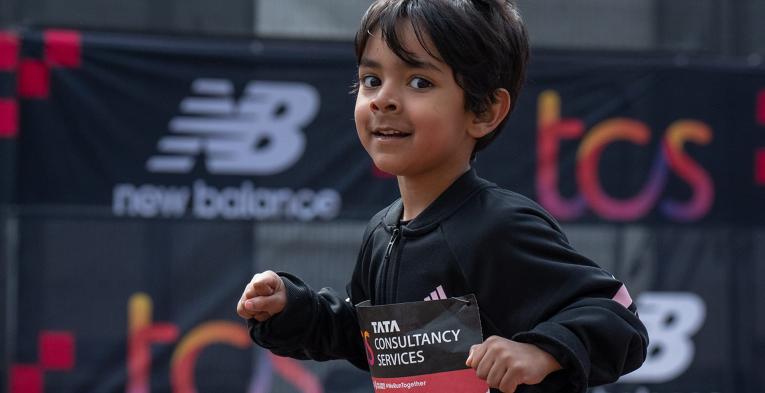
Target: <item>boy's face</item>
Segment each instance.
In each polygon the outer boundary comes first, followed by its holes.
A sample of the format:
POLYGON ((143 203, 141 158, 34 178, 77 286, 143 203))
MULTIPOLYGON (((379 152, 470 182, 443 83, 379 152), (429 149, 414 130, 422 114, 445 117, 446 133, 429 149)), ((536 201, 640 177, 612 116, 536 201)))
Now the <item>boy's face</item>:
MULTIPOLYGON (((422 65, 414 66, 406 63, 393 52, 382 39, 379 31, 374 32, 367 42, 359 67, 359 88, 355 109, 355 120, 358 135, 362 144, 378 168, 391 174, 413 178, 437 176, 455 177, 467 170, 475 139, 469 135, 467 129, 475 121, 475 114, 465 110, 464 92, 455 81, 451 67, 429 55, 420 44, 409 22, 401 24, 398 31, 402 44, 422 65)), ((438 56, 437 52, 427 39, 430 51, 438 56)))

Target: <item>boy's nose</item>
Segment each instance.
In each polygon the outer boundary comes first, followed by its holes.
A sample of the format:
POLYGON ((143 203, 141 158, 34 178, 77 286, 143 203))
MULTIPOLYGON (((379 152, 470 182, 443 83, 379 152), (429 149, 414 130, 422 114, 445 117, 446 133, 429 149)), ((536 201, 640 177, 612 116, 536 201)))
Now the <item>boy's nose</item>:
POLYGON ((386 113, 395 112, 399 111, 401 106, 397 99, 387 92, 385 91, 380 91, 380 93, 370 101, 370 109, 374 112, 381 112, 386 113))

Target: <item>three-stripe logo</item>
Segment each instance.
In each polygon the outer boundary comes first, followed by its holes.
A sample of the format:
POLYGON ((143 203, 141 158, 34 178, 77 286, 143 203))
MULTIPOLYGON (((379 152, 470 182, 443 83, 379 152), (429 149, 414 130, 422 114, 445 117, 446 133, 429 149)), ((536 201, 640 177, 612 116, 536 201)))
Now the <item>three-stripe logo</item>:
POLYGON ((436 289, 429 294, 430 295, 426 297, 425 296, 424 301, 438 300, 444 300, 448 298, 445 293, 442 285, 439 285, 436 289))

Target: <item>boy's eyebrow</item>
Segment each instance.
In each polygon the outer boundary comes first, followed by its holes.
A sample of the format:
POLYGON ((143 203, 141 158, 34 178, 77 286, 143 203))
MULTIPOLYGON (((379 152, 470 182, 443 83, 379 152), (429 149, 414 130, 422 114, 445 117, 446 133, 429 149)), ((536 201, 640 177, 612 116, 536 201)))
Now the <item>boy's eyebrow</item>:
MULTIPOLYGON (((406 61, 406 63, 409 67, 419 69, 431 69, 442 73, 442 69, 436 65, 430 62, 425 61, 414 58, 412 61, 406 61)), ((359 67, 376 68, 382 68, 382 64, 377 61, 366 57, 362 57, 359 63, 359 67)))
POLYGON ((374 60, 364 57, 362 57, 359 63, 359 67, 376 68, 382 68, 381 64, 378 62, 374 60))

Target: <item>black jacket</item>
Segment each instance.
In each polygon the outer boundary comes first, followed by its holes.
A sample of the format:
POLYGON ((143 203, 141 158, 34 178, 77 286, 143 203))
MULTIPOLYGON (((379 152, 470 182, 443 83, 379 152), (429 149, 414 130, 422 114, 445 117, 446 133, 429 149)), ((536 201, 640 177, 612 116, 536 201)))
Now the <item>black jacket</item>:
POLYGON ((539 385, 518 390, 528 392, 583 392, 590 386, 613 382, 620 376, 639 367, 645 359, 649 336, 636 314, 634 305, 612 300, 622 287, 621 283, 571 247, 554 219, 533 201, 480 178, 471 170, 458 179, 424 211, 412 221, 400 226, 402 203, 398 200, 374 216, 367 227, 352 279, 347 288, 350 299, 345 300, 327 287, 315 293, 293 274, 281 273, 287 287, 288 305, 284 311, 263 323, 249 321, 251 336, 255 342, 279 355, 305 359, 324 360, 342 358, 365 370, 367 365, 353 305, 370 298, 374 305, 423 300, 433 292, 453 296, 476 293, 485 337, 496 335, 536 345, 552 354, 564 369, 550 375, 539 385))

